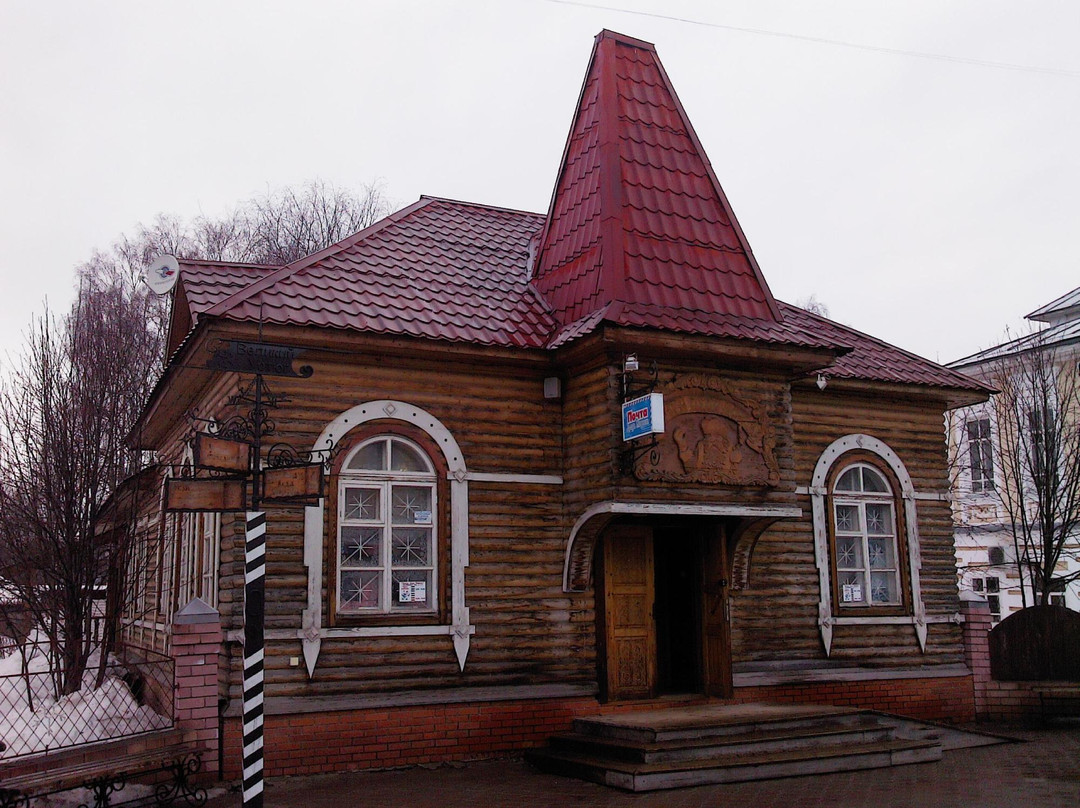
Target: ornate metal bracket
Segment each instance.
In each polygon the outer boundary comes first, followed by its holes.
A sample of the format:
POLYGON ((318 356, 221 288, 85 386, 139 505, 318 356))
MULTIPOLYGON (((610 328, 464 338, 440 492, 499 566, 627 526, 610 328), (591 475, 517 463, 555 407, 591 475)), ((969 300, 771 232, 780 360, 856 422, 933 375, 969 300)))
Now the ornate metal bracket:
POLYGON ((632 443, 624 447, 620 453, 620 470, 623 475, 632 475, 636 464, 638 460, 648 454, 650 463, 655 466, 659 463, 660 457, 658 449, 659 443, 656 436, 652 435, 648 443, 632 443))
POLYGON ((637 371, 624 369, 620 374, 620 388, 622 400, 625 401, 654 392, 658 384, 658 363, 654 360, 649 367, 646 378, 635 382, 634 376, 637 371))

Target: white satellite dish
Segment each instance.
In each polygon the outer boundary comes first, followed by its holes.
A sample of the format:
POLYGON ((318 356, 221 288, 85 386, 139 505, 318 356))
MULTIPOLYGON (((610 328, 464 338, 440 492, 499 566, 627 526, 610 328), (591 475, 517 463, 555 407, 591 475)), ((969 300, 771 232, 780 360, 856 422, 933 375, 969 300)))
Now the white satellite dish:
POLYGON ((179 276, 179 265, 175 256, 164 254, 153 259, 144 272, 144 279, 151 290, 158 295, 167 294, 174 286, 179 276))

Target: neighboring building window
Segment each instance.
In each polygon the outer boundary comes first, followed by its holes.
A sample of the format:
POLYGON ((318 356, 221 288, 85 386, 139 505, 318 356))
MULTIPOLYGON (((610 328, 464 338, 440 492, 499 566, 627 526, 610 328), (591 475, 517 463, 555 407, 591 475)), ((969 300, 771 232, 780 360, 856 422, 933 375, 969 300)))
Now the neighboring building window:
POLYGON ((1002 565, 1005 561, 1005 552, 1003 548, 999 547, 992 547, 988 549, 988 560, 991 565, 1002 565))
POLYGON ((1063 594, 1051 594, 1049 598, 1050 605, 1064 607, 1066 606, 1065 595, 1063 594))
POLYGON ((1055 422, 1054 411, 1045 406, 1038 406, 1028 411, 1028 421, 1030 441, 1031 461, 1031 472, 1043 487, 1049 485, 1050 481, 1041 479, 1046 474, 1047 468, 1056 473, 1056 468, 1052 463, 1048 464, 1048 455, 1056 450, 1055 422))
POLYGON ((994 622, 1001 621, 1000 579, 995 576, 987 576, 986 583, 987 602, 994 622))
POLYGON ((338 490, 337 573, 337 614, 342 616, 375 614, 411 614, 435 612, 437 602, 437 477, 430 459, 416 444, 398 436, 380 436, 361 443, 345 460, 341 468, 338 490))
POLYGON ((841 609, 860 607, 885 607, 902 605, 901 569, 897 525, 896 503, 892 488, 882 472, 867 463, 859 462, 845 467, 837 476, 831 492, 832 498, 834 565, 838 604, 841 609))
POLYGON ((994 486, 993 456, 990 427, 990 420, 986 418, 970 420, 966 423, 969 451, 971 483, 972 491, 981 492, 993 490, 994 486))
POLYGON ((985 594, 990 612, 994 623, 1001 621, 1000 577, 994 576, 980 577, 972 578, 972 591, 981 594, 985 594))

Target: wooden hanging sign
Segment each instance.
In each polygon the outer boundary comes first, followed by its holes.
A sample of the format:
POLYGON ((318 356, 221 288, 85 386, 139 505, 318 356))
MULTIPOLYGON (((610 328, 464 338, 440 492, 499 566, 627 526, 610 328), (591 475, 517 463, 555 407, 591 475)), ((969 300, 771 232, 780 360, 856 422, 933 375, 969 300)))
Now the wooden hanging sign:
POLYGON ((201 432, 194 435, 193 462, 196 467, 201 468, 245 474, 250 470, 251 447, 248 443, 220 438, 201 432))
POLYGON ((324 496, 322 464, 317 463, 278 468, 266 468, 261 473, 262 483, 261 498, 263 502, 270 503, 274 502, 298 504, 314 504, 324 496))
POLYGON ((187 478, 167 478, 165 482, 165 510, 171 512, 229 512, 246 510, 245 481, 241 479, 222 478, 191 479, 187 478))

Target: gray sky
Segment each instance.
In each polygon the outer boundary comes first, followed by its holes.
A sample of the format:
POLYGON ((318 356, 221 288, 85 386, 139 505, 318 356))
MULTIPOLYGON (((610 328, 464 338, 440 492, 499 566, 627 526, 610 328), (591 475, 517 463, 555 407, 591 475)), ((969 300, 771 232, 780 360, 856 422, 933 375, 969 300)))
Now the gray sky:
POLYGON ((1026 313, 1080 284, 1075 240, 1080 219, 1080 3, 987 0, 810 3, 781 0, 608 0, 602 4, 789 36, 774 36, 539 0, 403 0, 399 2, 23 2, 0 0, 0 359, 20 346, 21 334, 46 297, 60 311, 70 302, 74 266, 159 213, 218 215, 257 193, 317 178, 352 188, 379 178, 399 207, 427 194, 544 212, 596 32, 608 28, 654 42, 776 296, 791 303, 815 293, 834 318, 930 358, 949 361, 993 344, 1026 313), (894 55, 874 48, 948 55, 953 61, 894 55), (970 63, 979 60, 1053 70, 1010 70, 970 63), (863 48, 807 41, 814 38, 860 44, 863 48))

